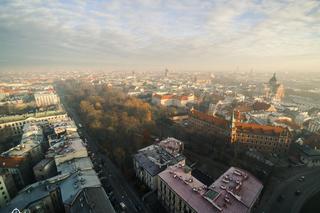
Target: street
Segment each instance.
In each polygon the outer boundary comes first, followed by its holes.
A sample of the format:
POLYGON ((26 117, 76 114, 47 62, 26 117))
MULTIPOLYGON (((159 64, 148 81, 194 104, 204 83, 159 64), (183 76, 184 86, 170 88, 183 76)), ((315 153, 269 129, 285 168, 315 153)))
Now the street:
POLYGON ((266 196, 262 198, 261 204, 256 212, 262 213, 263 212, 282 212, 299 213, 300 210, 305 202, 312 196, 316 193, 320 191, 320 182, 318 181, 320 177, 320 168, 309 168, 293 175, 283 181, 279 180, 279 183, 273 186, 273 191, 266 196), (304 176, 304 180, 299 180, 303 176, 304 176))
MULTIPOLYGON (((128 183, 119 170, 111 161, 106 155, 102 153, 97 142, 88 134, 85 128, 79 126, 81 121, 77 114, 72 108, 68 107, 64 101, 63 95, 60 95, 62 103, 64 104, 65 109, 70 117, 73 119, 81 132, 82 137, 86 139, 88 144, 88 149, 94 154, 95 158, 95 162, 101 165, 102 172, 103 176, 100 177, 106 177, 107 182, 111 187, 112 193, 114 197, 114 201, 118 206, 115 206, 115 209, 119 208, 119 203, 122 202, 126 205, 126 210, 121 210, 121 212, 134 212, 132 213, 139 212, 151 212, 147 210, 142 201, 128 183)), ((110 196, 110 191, 106 190, 106 191, 110 196)))

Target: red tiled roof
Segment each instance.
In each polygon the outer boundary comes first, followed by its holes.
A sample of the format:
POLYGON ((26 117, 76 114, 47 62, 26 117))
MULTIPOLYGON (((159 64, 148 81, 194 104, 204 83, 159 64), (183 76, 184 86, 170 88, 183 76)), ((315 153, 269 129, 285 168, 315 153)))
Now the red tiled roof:
POLYGON ((175 97, 172 95, 164 95, 160 98, 164 100, 168 99, 172 99, 175 97))
POLYGON ((173 99, 182 100, 188 100, 189 98, 189 96, 185 95, 180 96, 167 94, 163 95, 157 94, 152 95, 156 98, 163 100, 173 99))
POLYGON ((154 94, 153 96, 160 99, 164 100, 165 99, 171 99, 175 96, 171 95, 166 95, 154 94))
POLYGON ((224 119, 215 116, 209 115, 207 114, 193 109, 192 111, 191 109, 191 114, 192 116, 204 121, 211 123, 213 123, 215 125, 222 126, 220 127, 228 128, 228 121, 224 119))
POLYGON ((188 100, 188 96, 182 96, 181 95, 180 100, 188 100))
POLYGON ((287 128, 282 127, 278 126, 274 126, 262 125, 253 123, 249 123, 235 122, 235 127, 239 129, 245 130, 246 131, 258 133, 258 132, 263 133, 267 133, 280 134, 287 130, 287 128))
POLYGON ((240 120, 245 120, 246 119, 245 114, 240 112, 241 111, 234 111, 234 116, 237 120, 242 121, 240 120))
POLYGON ((3 168, 11 168, 19 166, 25 159, 24 157, 4 157, 0 156, 0 166, 3 168))

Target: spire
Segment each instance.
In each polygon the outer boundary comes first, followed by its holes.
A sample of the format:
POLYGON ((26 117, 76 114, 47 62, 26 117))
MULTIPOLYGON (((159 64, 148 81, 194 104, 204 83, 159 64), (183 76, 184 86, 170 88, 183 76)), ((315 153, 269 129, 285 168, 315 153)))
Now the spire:
POLYGON ((192 114, 193 114, 195 110, 193 105, 190 111, 192 114))
POLYGON ((165 72, 165 77, 168 77, 168 73, 169 71, 166 67, 165 72))
POLYGON ((273 84, 277 82, 276 75, 276 73, 273 73, 273 75, 271 79, 269 81, 270 84, 273 84))

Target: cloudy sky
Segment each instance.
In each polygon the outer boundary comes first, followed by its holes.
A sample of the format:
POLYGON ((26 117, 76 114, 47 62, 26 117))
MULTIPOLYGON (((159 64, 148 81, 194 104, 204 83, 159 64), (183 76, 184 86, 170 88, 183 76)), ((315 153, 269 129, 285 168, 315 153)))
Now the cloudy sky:
POLYGON ((56 0, 44 1, 36 0, 30 1, 0 0, 0 69, 40 67, 94 67, 110 69, 162 70, 166 67, 178 70, 233 70, 237 68, 244 70, 250 70, 288 71, 292 70, 305 71, 320 71, 320 0, 254 0, 250 1, 242 0, 225 1, 221 0, 138 0, 105 0, 88 1, 82 0, 56 0))

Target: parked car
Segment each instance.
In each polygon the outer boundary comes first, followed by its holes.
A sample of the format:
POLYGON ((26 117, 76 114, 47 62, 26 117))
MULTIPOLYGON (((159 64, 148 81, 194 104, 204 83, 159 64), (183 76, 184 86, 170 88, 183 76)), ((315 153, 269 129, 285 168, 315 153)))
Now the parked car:
POLYGON ((122 209, 123 210, 127 209, 126 208, 126 206, 124 202, 120 202, 120 206, 122 209))

